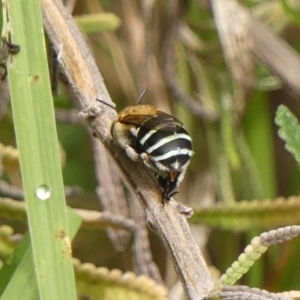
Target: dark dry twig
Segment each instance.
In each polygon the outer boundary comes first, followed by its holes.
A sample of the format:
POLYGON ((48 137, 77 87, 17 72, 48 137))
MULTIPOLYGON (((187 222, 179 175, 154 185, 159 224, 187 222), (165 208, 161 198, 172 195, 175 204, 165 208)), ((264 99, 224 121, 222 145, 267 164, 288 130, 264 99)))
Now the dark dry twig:
POLYGON ((100 228, 108 228, 110 227, 116 230, 120 230, 120 229, 132 232, 135 232, 137 227, 135 222, 132 220, 128 218, 124 218, 124 216, 110 213, 111 212, 101 212, 89 210, 79 209, 74 209, 74 210, 83 220, 83 224, 81 225, 85 228, 93 229, 100 228))
POLYGON ((62 123, 71 124, 82 124, 82 119, 81 121, 78 117, 78 110, 74 109, 69 110, 63 109, 55 109, 55 114, 56 120, 62 123))
POLYGON ((134 218, 137 224, 137 229, 134 234, 133 248, 134 256, 134 271, 139 275, 143 274, 148 276, 152 278, 157 282, 164 285, 163 281, 160 274, 159 270, 156 264, 154 263, 150 247, 149 237, 147 227, 146 216, 145 212, 141 206, 136 200, 132 204, 134 208, 134 218))
MULTIPOLYGON (((98 184, 96 191, 99 200, 104 211, 108 212, 128 218, 129 214, 127 202, 123 188, 121 175, 119 170, 101 142, 98 139, 92 138, 93 149, 93 153, 95 165, 95 173, 98 184)), ((128 244, 130 236, 128 232, 129 231, 108 229, 107 232, 110 239, 116 251, 123 252, 128 244)))
POLYGON ((0 180, 0 190, 1 194, 11 198, 18 199, 24 199, 24 196, 23 189, 9 183, 3 180, 0 180))
POLYGON ((234 299, 237 300, 245 300, 249 299, 262 300, 288 300, 292 299, 281 294, 270 293, 264 290, 263 290, 256 288, 250 288, 246 286, 231 286, 229 287, 224 287, 220 292, 212 293, 209 298, 212 299, 217 297, 221 299, 228 300, 234 299))

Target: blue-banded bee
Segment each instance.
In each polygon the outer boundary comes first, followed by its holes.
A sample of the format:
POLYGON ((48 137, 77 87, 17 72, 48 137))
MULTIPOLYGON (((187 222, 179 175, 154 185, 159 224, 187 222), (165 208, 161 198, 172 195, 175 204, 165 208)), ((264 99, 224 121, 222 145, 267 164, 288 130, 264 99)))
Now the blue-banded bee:
POLYGON ((168 200, 174 195, 174 191, 184 177, 185 173, 190 161, 191 156, 193 155, 191 138, 181 122, 172 116, 161 111, 151 105, 138 104, 127 107, 119 113, 118 118, 112 123, 111 132, 114 139, 126 152, 127 156, 134 161, 142 160, 147 167, 154 172, 162 191, 164 198, 168 200))

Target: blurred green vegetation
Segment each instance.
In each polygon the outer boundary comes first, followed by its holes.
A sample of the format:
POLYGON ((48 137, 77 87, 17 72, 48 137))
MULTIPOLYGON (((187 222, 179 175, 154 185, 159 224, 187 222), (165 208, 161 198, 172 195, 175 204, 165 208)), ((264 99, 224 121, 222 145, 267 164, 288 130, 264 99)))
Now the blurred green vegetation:
MULTIPOLYGON (((216 201, 231 206, 243 200, 255 200, 274 199, 280 196, 287 197, 299 194, 300 173, 295 158, 285 149, 285 145, 278 135, 278 127, 274 122, 278 106, 284 103, 297 118, 300 114, 300 105, 278 82, 278 78, 260 62, 255 62, 252 88, 243 99, 236 99, 236 86, 225 60, 209 1, 179 1, 180 7, 176 14, 179 34, 171 37, 172 5, 157 1, 148 7, 141 1, 80 0, 76 3, 73 14, 77 16, 93 13, 112 12, 122 21, 117 30, 91 34, 87 37, 92 51, 111 96, 119 110, 136 102, 140 93, 148 87, 144 101, 174 115, 183 122, 193 138, 195 153, 185 178, 175 199, 194 208, 213 207, 216 201), (217 115, 216 120, 207 118, 190 109, 176 96, 176 92, 167 80, 166 61, 172 57, 174 72, 170 76, 177 79, 179 87, 197 103, 201 103, 203 112, 217 115), (239 104, 244 108, 239 110, 239 104)), ((95 178, 94 161, 90 135, 82 125, 58 122, 58 136, 66 158, 63 173, 65 185, 82 187, 84 194, 66 199, 71 207, 101 210, 101 205, 95 193, 97 182, 95 178)), ((241 283, 273 291, 300 290, 299 276, 300 272, 299 260, 300 238, 281 245, 273 246, 257 268, 252 271, 257 280, 251 279, 251 275, 242 279, 241 283)), ((242 3, 258 18, 299 52, 300 38, 299 24, 295 20, 295 11, 299 14, 300 7, 298 1, 257 1, 249 0, 242 3)), ((122 254, 115 252, 104 230, 93 230, 81 229, 73 244, 74 256, 83 261, 110 268, 117 268, 124 271, 132 269, 130 247, 122 254)), ((222 272, 226 270, 253 237, 267 229, 257 223, 242 231, 213 228, 207 246, 208 261, 222 272)), ((15 146, 12 115, 10 104, 0 104, 0 144, 15 146)), ((58 96, 54 97, 55 108, 67 110, 73 108, 72 96, 60 81, 58 96)), ((151 233, 151 241, 155 260, 163 273, 166 269, 165 252, 158 238, 151 233)), ((4 217, 1 222, 13 226, 17 232, 26 230, 26 224, 22 229, 13 222, 7 222, 4 217)), ((7 99, 7 84, 4 80, 1 88, 2 98, 7 99)), ((2 177, 14 184, 14 175, 4 173, 2 177)), ((252 76, 250 71, 243 76, 252 76)))

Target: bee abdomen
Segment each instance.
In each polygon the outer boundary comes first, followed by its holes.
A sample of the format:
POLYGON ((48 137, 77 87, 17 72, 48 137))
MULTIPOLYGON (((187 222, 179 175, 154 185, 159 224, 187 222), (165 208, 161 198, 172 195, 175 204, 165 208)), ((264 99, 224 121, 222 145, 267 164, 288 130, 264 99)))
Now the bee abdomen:
POLYGON ((155 155, 159 155, 169 150, 171 150, 175 148, 187 148, 191 149, 191 138, 185 133, 178 133, 180 134, 175 133, 167 136, 159 140, 147 149, 147 153, 155 155))
POLYGON ((146 152, 150 155, 153 162, 158 162, 163 165, 170 169, 176 169, 180 170, 182 166, 186 165, 193 153, 191 139, 186 130, 182 127, 176 131, 164 130, 164 126, 158 127, 160 128, 150 130, 141 126, 138 131, 138 136, 140 143, 146 152))

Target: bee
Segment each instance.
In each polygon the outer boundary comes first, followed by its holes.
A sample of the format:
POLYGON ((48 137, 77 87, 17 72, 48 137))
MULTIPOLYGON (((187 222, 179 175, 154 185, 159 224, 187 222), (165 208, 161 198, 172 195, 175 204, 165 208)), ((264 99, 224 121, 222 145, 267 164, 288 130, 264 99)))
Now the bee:
POLYGON ((155 106, 143 104, 138 104, 127 107, 119 113, 117 118, 113 123, 111 127, 111 133, 113 138, 126 153, 129 158, 134 161, 142 161, 146 167, 153 171, 155 176, 162 191, 163 198, 168 200, 176 193, 174 191, 183 179, 191 157, 193 155, 191 138, 181 122, 174 117, 157 109, 155 106))

